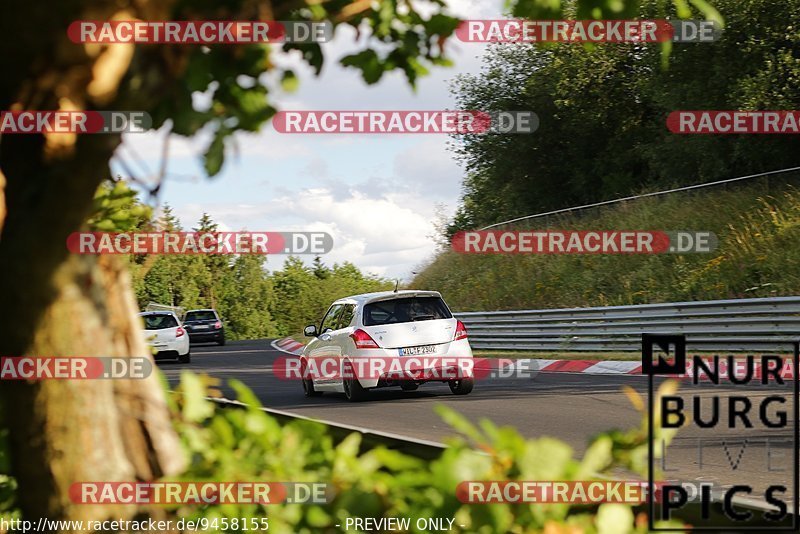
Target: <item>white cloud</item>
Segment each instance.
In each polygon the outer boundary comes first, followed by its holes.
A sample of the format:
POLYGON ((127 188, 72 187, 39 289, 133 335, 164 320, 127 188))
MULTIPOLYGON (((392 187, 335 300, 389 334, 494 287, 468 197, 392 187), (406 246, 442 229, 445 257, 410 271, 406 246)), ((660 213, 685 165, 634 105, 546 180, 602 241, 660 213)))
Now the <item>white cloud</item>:
POLYGON ((422 141, 399 153, 395 156, 393 169, 396 181, 408 184, 419 193, 443 198, 451 200, 458 197, 463 171, 447 148, 448 138, 439 136, 429 136, 422 141))
MULTIPOLYGON (((344 197, 324 188, 305 189, 295 195, 276 198, 265 203, 209 204, 188 204, 174 210, 186 228, 191 228, 204 212, 208 212, 224 231, 248 230, 255 231, 323 231, 333 235, 334 249, 322 259, 328 264, 349 261, 372 273, 388 276, 405 278, 413 267, 435 252, 435 244, 429 237, 434 231, 432 222, 435 206, 428 199, 404 195, 371 198, 358 191, 349 190, 344 197)), ((269 262, 271 269, 279 268, 283 260, 283 256, 275 256, 269 262)))
MULTIPOLYGON (((435 253, 433 221, 438 203, 452 208, 457 204, 463 172, 447 149, 448 136, 430 134, 413 137, 384 135, 280 135, 269 124, 259 134, 238 134, 239 164, 226 163, 222 175, 213 182, 199 180, 188 188, 179 180, 167 182, 162 200, 170 203, 186 228, 191 228, 205 211, 226 230, 281 231, 325 230, 334 236, 334 250, 323 258, 328 264, 350 260, 363 270, 391 277, 409 278, 411 271, 435 253)), ((354 30, 342 27, 331 42, 323 45, 326 66, 317 78, 295 53, 285 54, 274 48, 273 59, 277 65, 295 68, 301 81, 298 92, 284 93, 275 75, 264 75, 273 89, 269 100, 280 110, 453 109, 455 105, 449 91, 449 81, 458 74, 479 72, 485 45, 449 39, 445 49, 455 62, 455 68, 433 68, 430 75, 419 80, 416 92, 410 88, 402 72, 389 73, 374 86, 366 86, 357 70, 339 66, 339 58, 363 47, 364 33, 356 43, 354 30)), ((201 132, 195 139, 171 138, 169 172, 200 177, 202 170, 199 158, 210 140, 207 132, 201 132)), ((451 12, 463 18, 498 18, 502 14, 502 0, 452 0, 447 2, 451 12)), ((165 131, 125 136, 125 141, 156 173, 165 131)), ((282 256, 268 259, 270 269, 281 268, 282 256)))

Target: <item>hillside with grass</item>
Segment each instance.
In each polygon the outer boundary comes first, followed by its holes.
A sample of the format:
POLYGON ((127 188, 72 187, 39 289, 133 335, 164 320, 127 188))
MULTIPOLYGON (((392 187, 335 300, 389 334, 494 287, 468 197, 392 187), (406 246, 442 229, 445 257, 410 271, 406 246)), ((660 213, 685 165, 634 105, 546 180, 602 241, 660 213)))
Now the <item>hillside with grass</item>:
POLYGON ((712 231, 718 236, 720 246, 712 253, 637 255, 546 255, 460 254, 451 250, 443 251, 413 279, 409 287, 439 290, 453 309, 460 311, 599 306, 735 298, 744 298, 795 295, 800 291, 800 189, 795 185, 761 183, 726 190, 716 188, 630 201, 577 215, 552 217, 500 228, 518 230, 617 230, 712 231))

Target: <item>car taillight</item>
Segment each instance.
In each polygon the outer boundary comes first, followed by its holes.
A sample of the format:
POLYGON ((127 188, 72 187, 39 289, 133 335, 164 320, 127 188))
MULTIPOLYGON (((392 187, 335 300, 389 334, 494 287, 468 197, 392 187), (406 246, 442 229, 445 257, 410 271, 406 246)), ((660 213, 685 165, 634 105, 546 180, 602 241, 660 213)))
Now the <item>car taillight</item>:
POLYGON ((179 326, 176 331, 176 338, 180 338, 181 337, 185 334, 185 330, 181 327, 179 326))
POLYGON ((215 330, 216 329, 218 329, 222 328, 222 324, 221 321, 216 321, 214 325, 215 330))
POLYGON ((369 334, 364 331, 360 329, 356 329, 350 336, 354 341, 357 349, 367 349, 374 348, 372 349, 380 348, 377 343, 373 340, 369 334))
POLYGON ((462 339, 466 339, 468 337, 466 328, 463 323, 458 319, 457 322, 454 340, 455 341, 462 339))

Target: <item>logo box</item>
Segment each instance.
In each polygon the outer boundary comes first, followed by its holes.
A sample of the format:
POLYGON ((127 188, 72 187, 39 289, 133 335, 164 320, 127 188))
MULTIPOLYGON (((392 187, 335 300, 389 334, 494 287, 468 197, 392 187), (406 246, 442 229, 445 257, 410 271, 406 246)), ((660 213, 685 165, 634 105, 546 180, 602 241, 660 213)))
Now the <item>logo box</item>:
POLYGON ((655 442, 663 429, 676 429, 681 445, 675 454, 692 473, 689 485, 697 482, 700 487, 690 500, 679 482, 673 482, 671 491, 662 481, 662 500, 648 499, 649 529, 654 532, 685 532, 685 528, 656 527, 656 522, 679 516, 690 523, 693 531, 728 532, 734 531, 771 532, 798 532, 800 509, 798 505, 800 460, 798 416, 800 342, 784 343, 757 340, 775 345, 776 352, 792 354, 788 357, 741 355, 732 366, 734 356, 710 358, 690 355, 687 351, 687 338, 682 334, 642 334, 642 373, 648 375, 648 488, 654 488, 656 462, 660 462, 664 474, 659 479, 669 479, 668 472, 682 469, 669 469, 670 448, 655 442), (675 394, 656 399, 654 382, 659 377, 671 377, 687 375, 675 394), (660 456, 656 455, 656 446, 662 447, 660 456))

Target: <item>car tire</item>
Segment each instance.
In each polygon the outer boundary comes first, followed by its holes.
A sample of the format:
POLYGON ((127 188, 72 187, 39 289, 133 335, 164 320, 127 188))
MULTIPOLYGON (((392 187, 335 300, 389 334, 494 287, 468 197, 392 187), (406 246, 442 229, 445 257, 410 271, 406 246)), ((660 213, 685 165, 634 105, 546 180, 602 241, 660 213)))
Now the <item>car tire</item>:
POLYGON ((191 362, 191 353, 189 350, 186 354, 178 356, 178 362, 180 363, 187 364, 191 362))
POLYGON ((220 346, 224 346, 226 342, 224 334, 223 334, 217 342, 218 345, 220 346))
POLYGON ((448 384, 452 393, 456 395, 467 395, 473 390, 474 386, 474 380, 471 378, 462 378, 450 381, 449 380, 448 384))
POLYGON ((419 388, 419 384, 412 382, 403 382, 399 385, 403 391, 415 391, 419 388))
POLYGON ((351 363, 347 362, 345 365, 345 376, 352 376, 352 378, 343 378, 343 387, 346 398, 351 402, 359 402, 365 400, 369 391, 362 387, 358 379, 353 375, 355 374, 351 363))
POLYGON ((302 359, 301 364, 302 385, 303 387, 304 395, 306 398, 317 397, 321 396, 323 392, 316 391, 312 379, 304 377, 307 364, 302 359))

